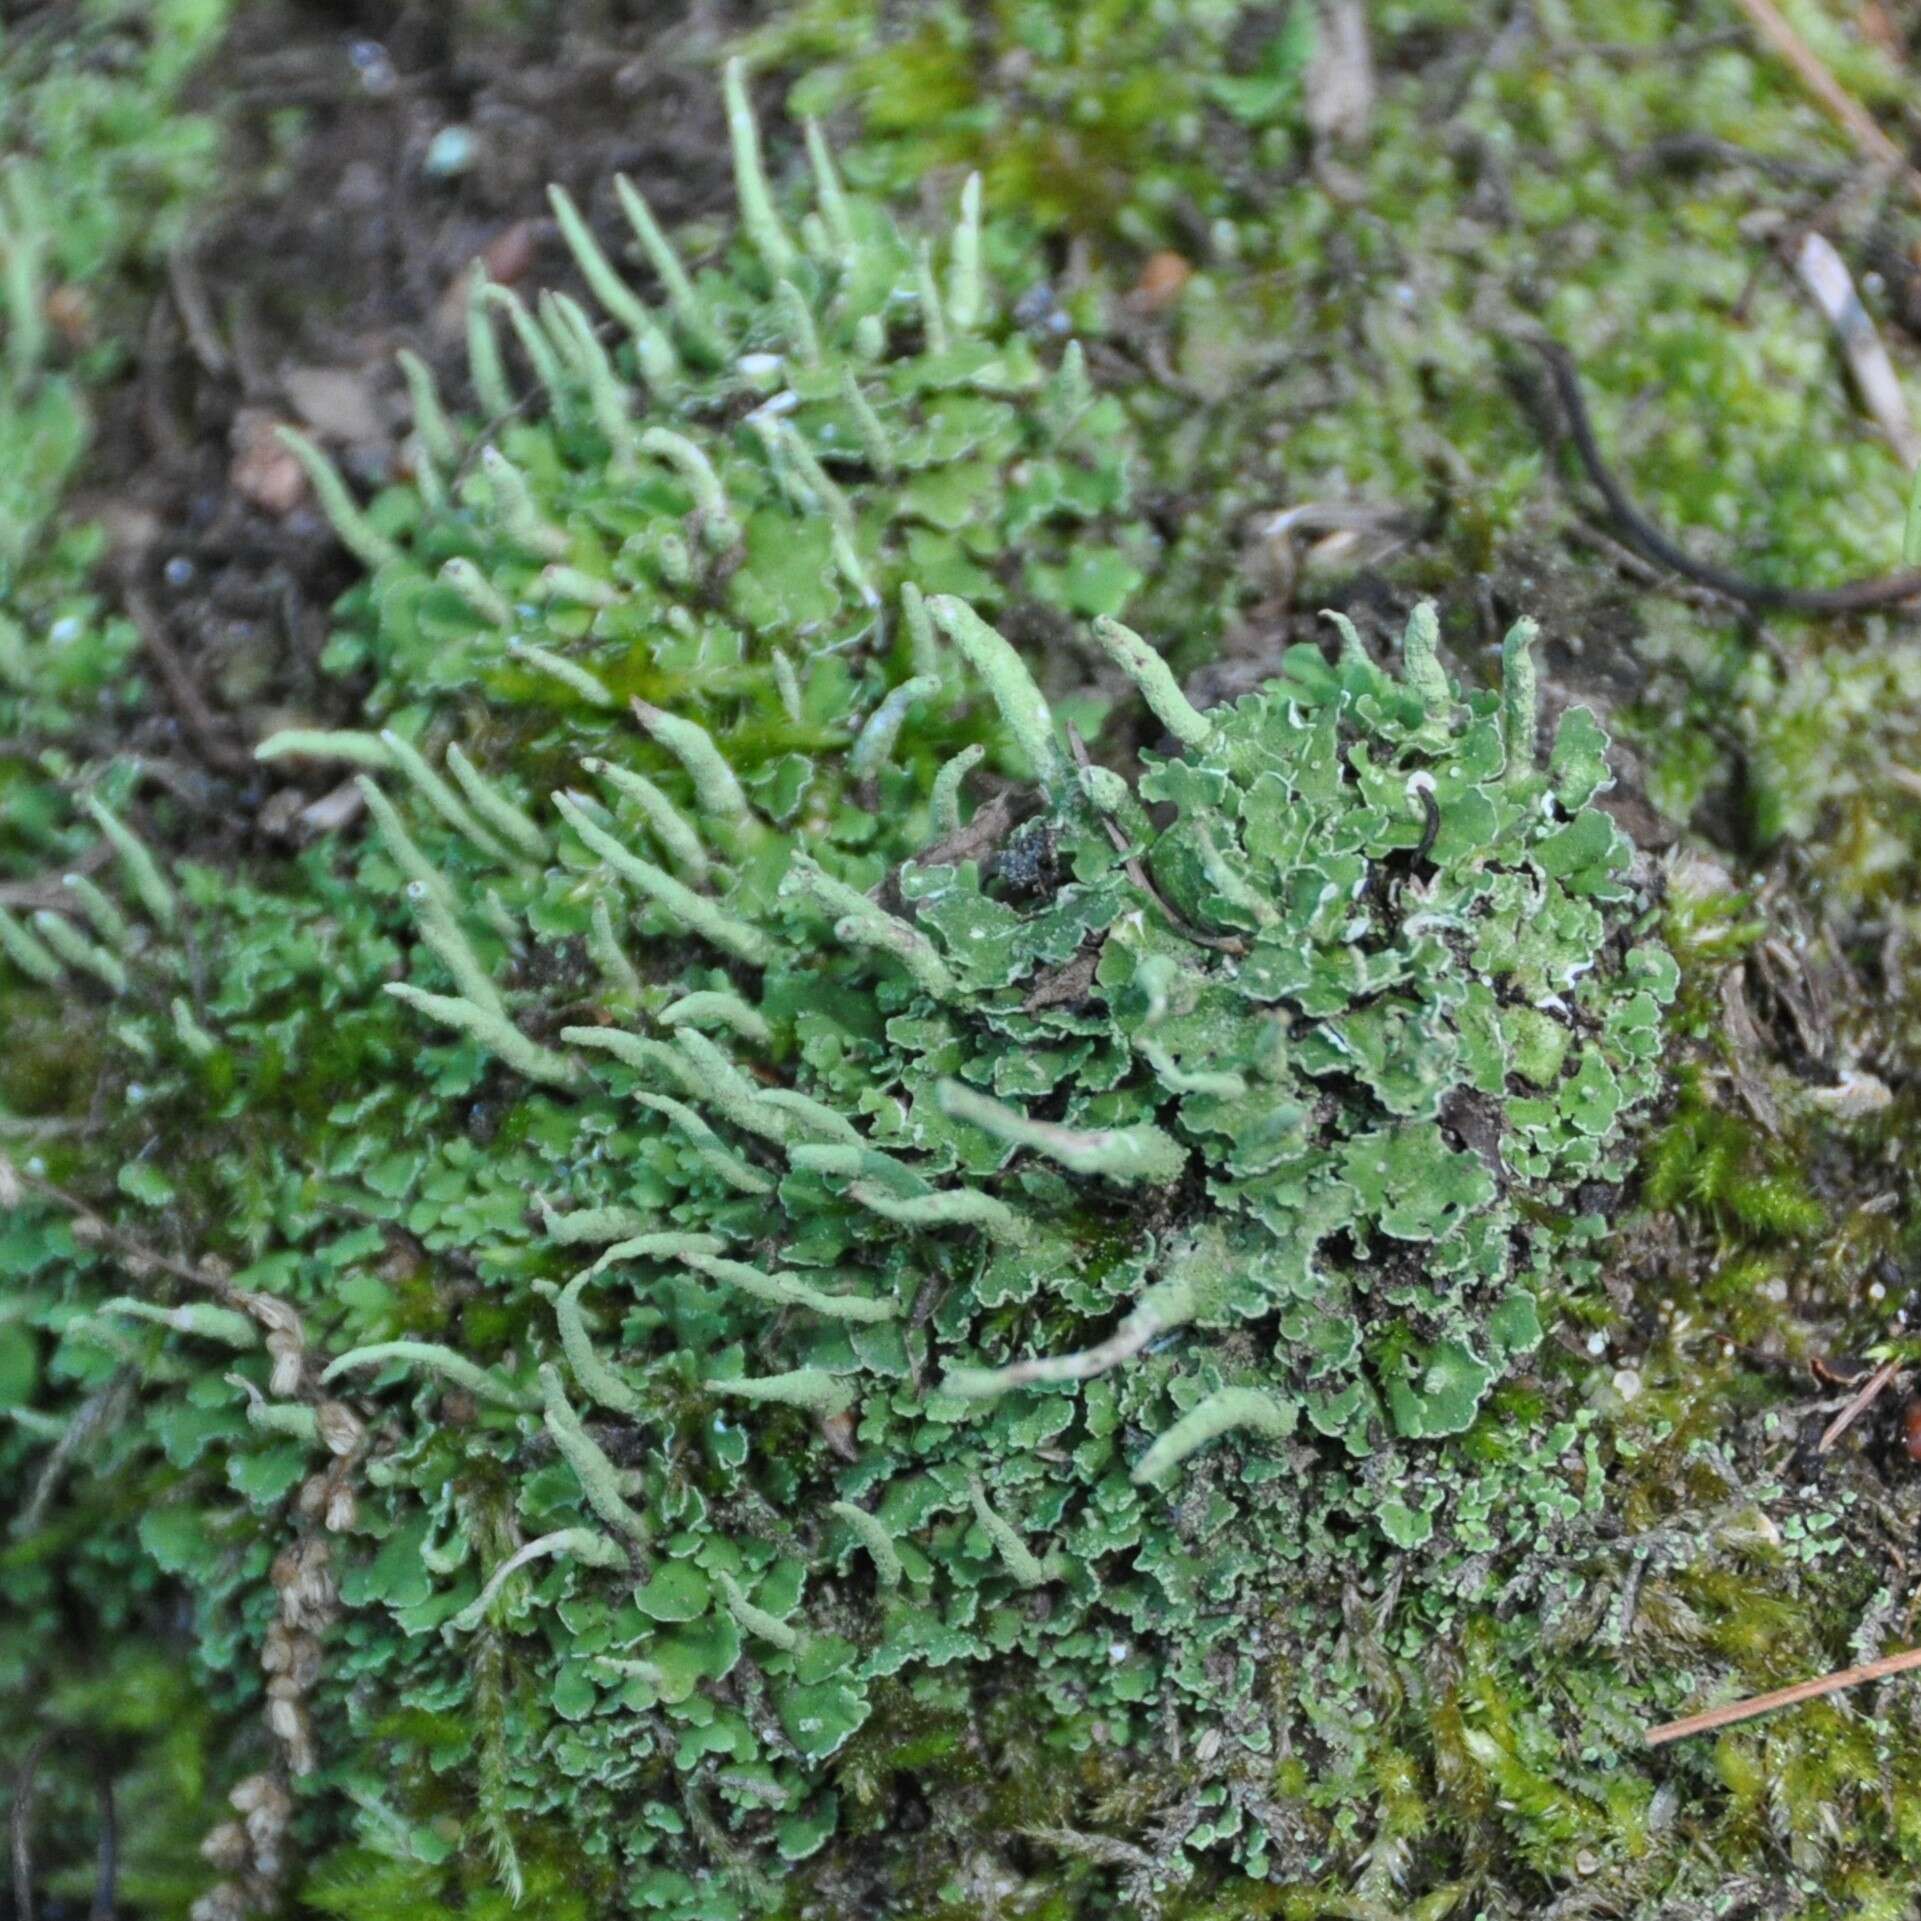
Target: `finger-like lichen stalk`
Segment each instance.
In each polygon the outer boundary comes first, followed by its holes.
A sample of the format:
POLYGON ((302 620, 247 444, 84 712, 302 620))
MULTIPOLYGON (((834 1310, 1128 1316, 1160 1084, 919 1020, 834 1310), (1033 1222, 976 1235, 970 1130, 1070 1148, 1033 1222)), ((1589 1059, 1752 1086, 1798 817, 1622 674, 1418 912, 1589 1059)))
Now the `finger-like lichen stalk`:
POLYGON ((69 965, 92 975, 116 995, 127 992, 129 977, 124 963, 111 951, 86 939, 70 921, 54 911, 43 909, 34 914, 33 925, 43 943, 69 965))
POLYGON ((62 885, 109 949, 123 956, 130 954, 137 945, 133 927, 125 913, 88 875, 72 872, 62 876, 62 885))
POLYGON ((201 1023, 184 997, 176 995, 170 1003, 169 1011, 173 1031, 190 1056, 197 1060, 207 1060, 218 1052, 219 1044, 215 1038, 201 1023))
POLYGON ((832 1293, 810 1285, 797 1274, 781 1271, 769 1273, 745 1263, 696 1253, 685 1257, 686 1264, 717 1282, 778 1307, 799 1307, 832 1319, 873 1325, 896 1317, 899 1311, 894 1301, 868 1296, 832 1293))
POLYGON ((647 1260, 669 1263, 680 1261, 692 1253, 720 1253, 726 1244, 719 1236, 683 1231, 668 1231, 630 1235, 605 1248, 586 1273, 596 1275, 607 1267, 628 1261, 647 1260))
POLYGON ((947 313, 956 331, 964 334, 976 331, 986 316, 986 280, 982 263, 982 182, 979 173, 971 173, 964 184, 950 265, 947 313))
POLYGON ((488 485, 493 516, 504 536, 523 551, 546 560, 564 559, 572 549, 567 533, 545 520, 527 476, 498 448, 490 444, 481 450, 478 468, 488 485))
POLYGON ((763 1046, 772 1039, 772 1031, 764 1017, 738 994, 722 990, 699 990, 683 996, 662 1010, 659 1017, 661 1024, 670 1028, 684 1023, 697 1028, 726 1028, 750 1043, 763 1046))
POLYGON ((377 734, 356 730, 282 729, 264 740, 254 750, 255 758, 266 763, 286 759, 308 759, 336 761, 375 772, 392 771, 392 756, 377 734))
POLYGON ((206 1302, 192 1302, 170 1308, 124 1295, 108 1301, 100 1311, 129 1315, 194 1337, 212 1340, 240 1351, 258 1346, 261 1334, 251 1318, 238 1310, 206 1302))
POLYGON ((675 1032, 674 1043, 688 1063, 686 1084, 712 1103, 732 1124, 776 1144, 784 1144, 794 1132, 792 1123, 776 1109, 769 1109, 760 1098, 760 1090, 707 1034, 689 1026, 675 1032))
POLYGON ((1420 601, 1411 612, 1403 636, 1403 669, 1408 686, 1425 704, 1431 716, 1444 711, 1453 703, 1453 691, 1447 673, 1438 656, 1439 628, 1437 611, 1431 601, 1420 601))
POLYGON ((673 1097, 639 1092, 633 1097, 638 1105, 665 1116, 683 1133, 699 1158, 730 1186, 747 1195, 765 1195, 774 1191, 774 1179, 749 1164, 722 1140, 698 1113, 673 1097))
POLYGON ((33 934, 9 911, 0 906, 0 950, 22 973, 45 986, 57 985, 64 977, 64 968, 52 949, 33 934))
POLYGON ((1020 1214, 1006 1203, 972 1189, 950 1189, 919 1197, 904 1197, 886 1192, 870 1182, 860 1181, 849 1187, 849 1194, 864 1206, 899 1225, 921 1228, 969 1227, 977 1230, 991 1240, 1006 1245, 1019 1245, 1032 1238, 1032 1230, 1020 1214))
POLYGON ((852 1502, 838 1500, 829 1504, 829 1511, 844 1521, 866 1551, 873 1565, 876 1578, 882 1588, 889 1590, 899 1589, 904 1577, 903 1564, 893 1537, 875 1516, 852 1502))
POLYGON ((614 872, 630 883, 672 919, 712 945, 751 963, 764 964, 773 958, 773 944, 759 929, 728 914, 725 910, 654 865, 633 854, 590 819, 577 799, 568 794, 555 795, 555 805, 583 844, 603 858, 614 872))
POLYGON ((1051 1555, 1044 1559, 1032 1551, 1015 1528, 991 1507, 978 1478, 969 1481, 969 1494, 976 1520, 988 1537, 1005 1568, 1022 1587, 1034 1588, 1060 1578, 1064 1565, 1061 1556, 1051 1555))
POLYGON ((597 895, 593 903, 587 938, 590 953, 609 988, 615 1004, 629 1012, 638 1002, 643 991, 640 976, 622 946, 612 920, 612 913, 605 895, 597 895))
POLYGON ((144 843, 95 796, 87 796, 83 805, 114 849, 129 887, 150 917, 163 929, 172 930, 177 922, 177 903, 174 893, 157 860, 144 843))
POLYGON ((566 244, 596 300, 611 317, 637 337, 653 330, 657 324, 644 302, 629 287, 601 249, 571 196, 560 185, 549 185, 548 199, 566 244))
POLYGON ((424 1367, 486 1402, 517 1412, 532 1411, 538 1404, 532 1395, 442 1344, 409 1340, 397 1340, 367 1345, 333 1359, 320 1377, 324 1385, 346 1373, 397 1362, 424 1367))
POLYGON ((806 1367, 766 1376, 708 1380, 705 1384, 709 1392, 766 1404, 781 1405, 799 1409, 826 1421, 846 1412, 854 1403, 854 1391, 846 1382, 820 1368, 806 1367))
POLYGON ((1296 1406, 1264 1390, 1246 1387, 1226 1387, 1207 1395, 1158 1438, 1133 1468, 1132 1479, 1139 1484, 1157 1484, 1196 1452, 1229 1433, 1246 1430, 1270 1440, 1282 1440, 1292 1433, 1297 1416, 1296 1406))
POLYGON ((737 833, 757 828, 738 778, 708 732, 695 721, 669 714, 636 698, 631 709, 645 730, 682 764, 692 783, 700 815, 737 833))
POLYGON ((987 1399, 1023 1386, 1057 1384, 1092 1378, 1132 1359, 1163 1334, 1193 1321, 1220 1296, 1219 1271, 1212 1265, 1191 1259, 1175 1274, 1149 1288, 1108 1339, 1080 1351, 1034 1357, 992 1369, 968 1367, 951 1368, 940 1384, 943 1392, 967 1398, 987 1399))
POLYGON ((252 1427, 310 1446, 318 1445, 320 1438, 319 1418, 315 1409, 306 1403, 287 1400, 269 1400, 252 1381, 237 1373, 229 1373, 224 1378, 231 1384, 239 1386, 247 1396, 247 1420, 252 1427))
POLYGON ((508 642, 508 651, 513 658, 564 685, 593 708, 611 709, 618 705, 617 698, 605 684, 588 669, 545 647, 517 637, 508 642))
POLYGON ((847 1118, 825 1103, 797 1090, 778 1088, 763 1088, 756 1091, 757 1103, 795 1121, 801 1131, 809 1132, 833 1142, 858 1147, 864 1145, 859 1132, 847 1118))
POLYGON ((595 1276, 595 1269, 589 1268, 553 1294, 554 1311, 567 1361, 576 1381, 596 1403, 636 1420, 649 1412, 647 1400, 598 1355, 593 1346, 581 1304, 582 1291, 595 1276))
POLYGON ((580 1527, 557 1530, 526 1543, 494 1569, 475 1600, 445 1623, 447 1633, 468 1634, 481 1625, 504 1586, 522 1568, 541 1558, 566 1558, 609 1571, 624 1570, 628 1565, 628 1553, 615 1542, 591 1528, 580 1527))
POLYGON ((940 1084, 939 1097, 943 1112, 979 1127, 1002 1141, 1036 1150, 1075 1173, 1105 1178, 1128 1185, 1149 1181, 1165 1186, 1179 1179, 1189 1160, 1189 1151, 1165 1131, 1148 1122, 1117 1129, 1078 1129, 1030 1119, 959 1082, 948 1080, 940 1084))
POLYGON ((730 509, 722 483, 706 453, 690 437, 668 428, 653 425, 641 433, 640 450, 671 465, 692 495, 695 515, 699 519, 702 539, 711 550, 723 551, 740 539, 740 528, 730 509))
POLYGON ((804 140, 814 180, 816 201, 827 233, 835 249, 844 256, 852 251, 857 243, 851 212, 829 146, 817 121, 810 117, 803 122, 804 140))
POLYGON ((724 100, 743 229, 771 274, 777 278, 792 274, 798 255, 778 215, 763 166, 758 131, 747 95, 743 62, 735 57, 723 69, 724 100))
POLYGON ((1103 616, 1093 622, 1093 634, 1109 656, 1133 681, 1157 719, 1181 744, 1197 752, 1205 751, 1215 738, 1215 725, 1186 699, 1165 660, 1142 636, 1116 620, 1103 616))
POLYGON ((685 1056, 664 1042, 610 1028, 570 1027, 561 1029, 560 1038, 570 1044, 594 1049, 611 1054, 624 1065, 655 1082, 665 1076, 692 1098, 705 1098, 710 1092, 685 1056))
POLYGON ((619 1241, 635 1235, 647 1227, 650 1216, 635 1209, 617 1206, 582 1207, 566 1213, 558 1212, 544 1196, 536 1196, 536 1203, 548 1236, 561 1245, 580 1245, 619 1241))
POLYGON ((571 1062, 525 1036, 502 1012, 464 997, 444 996, 403 983, 387 983, 385 991, 442 1024, 472 1037, 517 1071, 544 1084, 565 1088, 575 1085, 579 1076, 571 1062))
POLYGON ((910 924, 887 912, 861 891, 826 874, 811 858, 796 854, 782 883, 782 893, 805 893, 836 918, 836 936, 852 945, 881 950, 894 956, 924 990, 939 1000, 953 999, 959 994, 959 984, 926 936, 910 924))
POLYGON ((651 780, 636 772, 591 756, 582 762, 583 769, 599 777, 638 805, 648 826, 670 857, 698 883, 707 879, 710 862, 697 830, 651 780))
POLYGON ((774 1646, 790 1652, 800 1649, 805 1638, 800 1630, 750 1602, 734 1577, 724 1570, 718 1570, 713 1578, 729 1611, 742 1628, 774 1646))
POLYGON ((916 705, 936 698, 942 688, 938 675, 930 674, 915 677, 892 689, 868 718, 849 756, 849 769, 857 779, 873 778, 890 760, 907 716, 916 705))
POLYGON ((602 1520, 643 1547, 650 1541, 652 1530, 646 1518, 628 1503, 623 1476, 587 1431, 567 1399, 558 1369, 547 1363, 540 1370, 543 1416, 548 1432, 574 1472, 589 1503, 602 1520))
POLYGON ((938 357, 948 352, 949 339, 946 316, 935 276, 931 243, 923 237, 918 246, 915 267, 916 289, 928 353, 938 357))
POLYGON ((493 860, 508 863, 514 858, 509 848, 490 830, 412 743, 393 730, 384 730, 380 737, 391 758, 392 765, 403 774, 441 818, 466 840, 493 860))
POLYGON ((446 763, 476 813, 485 819, 489 825, 530 860, 544 860, 550 851, 548 839, 538 825, 493 781, 476 768, 458 744, 450 744, 446 752, 446 763))
POLYGON ((1045 789, 1058 790, 1064 780, 1067 764, 1055 735, 1053 715, 1027 668, 1014 648, 964 601, 953 595, 938 595, 928 602, 928 610, 936 625, 956 646, 984 681, 1007 726, 1045 789))
POLYGON ((634 472, 638 461, 638 439, 634 423, 632 395, 617 373, 612 361, 584 310, 567 295, 551 295, 557 329, 565 352, 586 389, 595 422, 609 446, 609 471, 626 478, 634 472))
POLYGON ((977 743, 960 750, 943 764, 934 782, 930 798, 930 810, 936 834, 942 838, 958 833, 962 824, 961 803, 963 784, 967 776, 985 757, 986 749, 977 743))
POLYGON ((466 556, 455 556, 443 565, 437 577, 440 582, 457 594, 472 612, 493 627, 505 629, 512 625, 514 617, 513 607, 491 584, 478 566, 466 556))
POLYGON ((410 411, 421 445, 432 460, 450 470, 460 459, 460 444, 444 410, 432 372, 418 354, 403 347, 396 356, 408 389, 410 411))
POLYGON ((1524 617, 1514 623, 1504 638, 1502 649, 1502 728, 1509 775, 1519 780, 1535 770, 1538 717, 1537 671, 1530 651, 1539 631, 1536 621, 1524 617))
POLYGON ((400 549, 374 527, 355 502, 333 463, 309 437, 288 426, 276 429, 278 440, 293 454, 307 476, 320 506, 344 547, 372 572, 401 561, 400 549))
POLYGON ((939 676, 941 661, 934 624, 924 595, 913 581, 902 583, 900 597, 904 624, 909 638, 911 665, 915 677, 939 676))
POLYGON ((470 377, 484 414, 496 421, 516 411, 516 397, 507 376, 490 313, 491 284, 483 263, 475 261, 469 277, 466 310, 466 344, 470 377))
POLYGON ((705 366, 717 366, 726 358, 726 343, 695 288, 677 252, 653 216, 642 194, 624 173, 615 177, 615 195, 649 262, 664 287, 685 344, 705 366))

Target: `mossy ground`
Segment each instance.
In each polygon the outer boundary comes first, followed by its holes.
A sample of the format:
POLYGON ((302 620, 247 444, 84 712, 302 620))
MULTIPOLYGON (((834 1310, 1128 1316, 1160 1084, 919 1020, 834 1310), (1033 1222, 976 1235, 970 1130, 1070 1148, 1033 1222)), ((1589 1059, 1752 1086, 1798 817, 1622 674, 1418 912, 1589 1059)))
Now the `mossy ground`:
MULTIPOLYGON (((1902 1682, 1640 1757, 1632 1730, 1678 1702, 1674 1675, 1721 1699, 1911 1643, 1921 1475, 1904 1448, 1898 1385, 1828 1454, 1815 1445, 1838 1404, 1872 1352, 1902 1354, 1921 1253, 1913 1206, 1921 991, 1909 979, 1921 842, 1921 653, 1911 618, 1765 623, 1638 578, 1580 532, 1604 519, 1556 448, 1535 367, 1508 334, 1544 324, 1578 354, 1604 442, 1642 505, 1701 554, 1767 578, 1821 584, 1897 565, 1908 475, 1863 416, 1827 331, 1772 244, 1812 219, 1835 240, 1912 390, 1916 211, 1899 184, 1873 179, 1735 9, 1605 0, 1504 14, 1425 0, 1372 10, 1373 104, 1346 126, 1315 125, 1304 7, 1040 4, 967 11, 836 2, 762 14, 749 44, 833 122, 857 182, 935 195, 980 163, 993 212, 1051 235, 1060 297, 1102 303, 1106 353, 1163 377, 1140 411, 1157 448, 1153 512, 1170 554, 1141 624, 1216 686, 1248 685, 1327 601, 1385 615, 1432 591, 1469 679, 1512 613, 1543 618, 1552 693, 1596 700, 1642 756, 1623 817, 1683 855, 1670 908, 1687 993, 1676 1085, 1595 1307, 1556 1358, 1564 1392, 1603 1414, 1609 1546, 1559 1621, 1490 1617, 1420 1664, 1396 1657, 1393 1620, 1354 1620, 1350 1645, 1378 1726, 1366 1868, 1325 1885, 1176 1892, 1168 1914, 1908 1914, 1921 1828, 1915 1689, 1902 1682), (1618 1740, 1619 1765, 1585 1773, 1574 1727, 1618 1740)), ((70 1520, 2 1563, 29 1609, 6 1637, 6 1692, 127 1766, 130 1911, 176 1913, 198 1885, 193 1831, 211 1824, 253 1725, 233 1694, 181 1692, 166 1559, 133 1549, 127 1524, 156 1483, 76 1494, 70 1520)), ((1099 1913, 1112 1900, 1100 1861, 1020 1837, 1031 1828, 1126 1833, 1131 1784, 1023 1752, 1015 1702, 984 1779, 976 1727, 879 1719, 846 1754, 845 1798, 896 1820, 908 1789, 980 1854, 975 1892, 870 1886, 852 1865, 827 1894, 913 1916, 973 1913, 996 1887, 1008 1915, 1099 1913)), ((93 731, 64 747, 70 703, 8 716, 33 744, 0 760, 8 886, 28 888, 64 857, 62 786, 109 759, 116 717, 156 698, 121 675, 133 635, 88 573, 93 539, 35 500, 2 607, 36 636, 75 616, 88 638, 72 657, 93 731)), ((127 1093, 56 1007, 11 990, 0 1017, 9 1126, 98 1117, 127 1093)), ((498 1893, 408 1861, 389 1839, 317 1866, 304 1898, 323 1913, 485 1912, 498 1893)), ((1793 16, 1848 88, 1897 132, 1921 18, 1902 5, 1857 16, 1801 4, 1793 16)), ((144 108, 108 130, 177 219, 205 192, 205 135, 239 110, 207 93, 201 122, 168 120, 173 74, 153 69, 144 108)), ((153 253, 67 225, 98 330, 57 363, 122 385, 136 353, 125 293, 158 284, 153 253)), ((95 1820, 74 1756, 49 1749, 40 1857, 68 1889, 84 1883, 95 1820)), ((294 1102, 264 1057, 244 1088, 297 1142, 299 1117, 390 1055, 349 1031, 294 1102)), ((618 49, 636 39, 608 10, 496 10, 488 30, 618 49)), ((316 692, 280 660, 210 682, 241 717, 316 692)), ((60 1247, 38 1226, 9 1261, 13 1302, 60 1247)), ((529 1899, 564 1914, 564 1867, 525 1849, 529 1899)), ((191 850, 205 811, 158 808, 155 823, 191 850)), ((48 1136, 79 1179, 87 1162, 69 1135, 48 1136)), ((16 1401, 36 1392, 30 1361, 6 1377, 16 1401)), ((115 173, 85 206, 129 204, 115 173)), ((249 811, 269 796, 244 784, 217 790, 249 811)))

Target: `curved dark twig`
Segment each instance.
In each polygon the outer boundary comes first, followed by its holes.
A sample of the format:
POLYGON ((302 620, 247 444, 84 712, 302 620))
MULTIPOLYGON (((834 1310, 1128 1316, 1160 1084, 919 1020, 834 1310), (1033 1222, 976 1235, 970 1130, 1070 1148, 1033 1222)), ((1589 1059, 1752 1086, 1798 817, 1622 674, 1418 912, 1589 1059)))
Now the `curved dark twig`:
POLYGON ((103 1767, 96 1777, 96 1793, 100 1824, 96 1880, 89 1921, 114 1921, 117 1907, 118 1829, 116 1802, 112 1780, 103 1767))
POLYGON ((1921 568, 1824 589, 1805 589, 1754 580, 1696 559, 1647 519, 1632 502, 1600 451, 1572 355, 1558 342, 1539 334, 1525 333, 1512 336, 1541 354, 1564 412, 1577 455, 1590 481, 1602 496, 1627 543, 1646 558, 1675 573, 1755 609, 1809 615, 1844 615, 1895 606, 1921 597, 1921 568))
POLYGON ((10 1845, 14 1914, 17 1921, 36 1921, 32 1858, 32 1822, 39 1764, 53 1736, 43 1731, 30 1745, 13 1780, 10 1828, 10 1845))

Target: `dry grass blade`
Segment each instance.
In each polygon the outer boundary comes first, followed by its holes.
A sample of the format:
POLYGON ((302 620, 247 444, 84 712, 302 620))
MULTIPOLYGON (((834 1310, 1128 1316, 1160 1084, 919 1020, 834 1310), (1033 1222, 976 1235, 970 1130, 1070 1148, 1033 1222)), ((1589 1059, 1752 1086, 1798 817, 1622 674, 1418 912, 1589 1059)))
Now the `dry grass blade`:
POLYGON ((1846 1669, 1701 1712, 1649 1729, 1644 1738, 1650 1748, 1747 1720, 1783 1708, 1921 1667, 1921 1647, 1852 1668, 1846 1669))

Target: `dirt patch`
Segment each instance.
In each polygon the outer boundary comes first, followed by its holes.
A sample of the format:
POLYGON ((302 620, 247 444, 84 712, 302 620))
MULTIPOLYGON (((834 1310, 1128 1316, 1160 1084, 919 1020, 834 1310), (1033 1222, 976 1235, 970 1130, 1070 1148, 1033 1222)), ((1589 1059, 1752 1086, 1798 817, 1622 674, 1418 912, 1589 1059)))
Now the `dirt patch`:
POLYGON ((540 6, 540 31, 502 27, 503 7, 273 2, 241 9, 232 37, 196 84, 229 129, 232 191, 169 264, 127 379, 107 395, 89 482, 75 507, 111 530, 110 587, 144 634, 144 667, 160 694, 128 742, 215 833, 216 842, 241 837, 265 788, 249 762, 250 743, 283 721, 351 723, 357 690, 320 670, 330 605, 355 574, 273 431, 285 421, 314 435, 358 484, 376 486, 393 472, 407 411, 394 352, 409 346, 431 364, 449 397, 465 394, 459 292, 472 260, 484 256, 496 278, 550 285, 571 277, 543 190, 561 182, 609 234, 613 175, 627 172, 669 223, 716 213, 731 199, 730 171, 713 64, 724 36, 744 24, 745 10, 704 4, 540 6))

